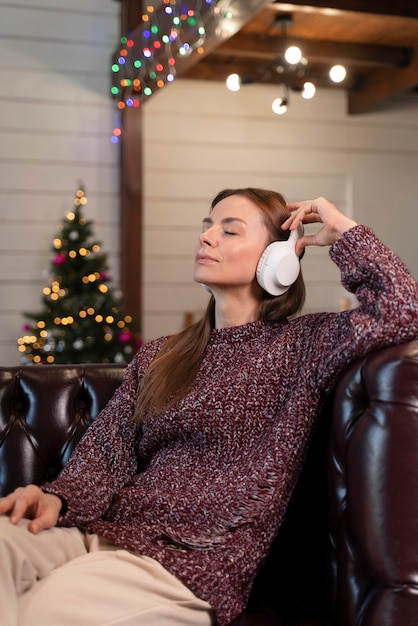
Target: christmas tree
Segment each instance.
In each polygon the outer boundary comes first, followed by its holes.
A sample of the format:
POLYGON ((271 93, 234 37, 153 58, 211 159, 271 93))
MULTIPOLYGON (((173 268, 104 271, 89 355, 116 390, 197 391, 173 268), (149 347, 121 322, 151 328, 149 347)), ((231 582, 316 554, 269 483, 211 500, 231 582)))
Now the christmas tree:
POLYGON ((83 188, 78 188, 74 201, 74 209, 68 212, 60 227, 52 248, 54 255, 51 265, 49 285, 42 290, 43 310, 38 314, 23 313, 32 322, 24 325, 26 335, 18 339, 18 350, 22 353, 22 363, 53 363, 57 364, 76 363, 128 362, 141 341, 131 331, 132 317, 121 312, 121 301, 111 290, 107 268, 107 255, 101 252, 101 244, 93 239, 91 222, 86 219, 81 209, 88 203, 83 188))

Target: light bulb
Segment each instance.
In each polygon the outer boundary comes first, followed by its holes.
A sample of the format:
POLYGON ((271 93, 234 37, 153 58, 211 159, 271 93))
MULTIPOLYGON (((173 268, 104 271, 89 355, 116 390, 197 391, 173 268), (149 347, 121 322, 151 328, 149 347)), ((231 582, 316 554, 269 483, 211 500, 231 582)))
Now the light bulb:
POLYGON ((285 54, 285 58, 288 63, 294 65, 300 62, 302 58, 302 53, 299 47, 295 46, 291 46, 286 49, 285 54))
POLYGON ((329 74, 332 81, 336 83, 340 83, 341 82, 345 79, 346 75, 346 70, 344 66, 340 65, 334 65, 330 70, 329 74))
POLYGON ((272 109, 275 114, 281 115, 287 112, 287 100, 280 97, 275 99, 272 103, 272 109))
POLYGON ((310 99, 315 95, 316 89, 315 85, 312 82, 308 81, 304 83, 302 93, 301 92, 302 97, 306 99, 310 99))
POLYGON ((239 74, 233 73, 228 76, 226 80, 226 84, 227 88, 231 91, 239 91, 241 84, 241 78, 239 74))

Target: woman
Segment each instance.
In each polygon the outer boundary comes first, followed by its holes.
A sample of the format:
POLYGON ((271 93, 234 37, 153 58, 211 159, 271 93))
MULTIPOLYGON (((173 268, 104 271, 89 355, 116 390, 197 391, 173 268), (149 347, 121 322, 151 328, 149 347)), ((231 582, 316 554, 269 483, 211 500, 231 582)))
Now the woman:
POLYGON ((0 518, 0 621, 3 626, 24 625, 183 624, 224 626, 243 610, 255 576, 277 532, 302 465, 321 402, 349 361, 373 349, 410 340, 418 335, 417 285, 400 260, 377 239, 370 229, 355 223, 324 198, 287 205, 279 193, 250 188, 223 191, 213 200, 211 214, 205 219, 195 255, 194 279, 212 292, 203 320, 172 337, 155 340, 141 348, 128 367, 123 384, 84 436, 58 479, 42 487, 22 487, 0 501, 0 513, 11 516, 0 518), (299 257, 309 245, 331 246, 330 256, 340 269, 344 286, 357 296, 361 306, 348 312, 315 314, 296 317, 305 299, 303 281, 298 269, 289 284, 279 286, 280 295, 267 293, 262 273, 266 247, 277 240, 293 240, 302 223, 322 222, 317 234, 299 236, 293 250, 299 257), (10 599, 20 593, 16 604, 10 599))

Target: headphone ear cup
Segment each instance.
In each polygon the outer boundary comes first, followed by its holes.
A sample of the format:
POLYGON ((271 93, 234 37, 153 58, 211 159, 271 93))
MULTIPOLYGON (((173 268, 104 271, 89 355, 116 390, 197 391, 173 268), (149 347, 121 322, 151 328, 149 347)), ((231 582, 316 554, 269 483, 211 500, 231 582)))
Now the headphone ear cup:
POLYGON ((299 258, 295 252, 295 244, 297 240, 303 233, 303 227, 299 227, 296 231, 292 231, 287 241, 277 241, 270 244, 265 250, 260 259, 257 267, 256 276, 257 280, 261 287, 271 295, 277 296, 284 294, 297 279, 300 272, 300 263, 299 258))

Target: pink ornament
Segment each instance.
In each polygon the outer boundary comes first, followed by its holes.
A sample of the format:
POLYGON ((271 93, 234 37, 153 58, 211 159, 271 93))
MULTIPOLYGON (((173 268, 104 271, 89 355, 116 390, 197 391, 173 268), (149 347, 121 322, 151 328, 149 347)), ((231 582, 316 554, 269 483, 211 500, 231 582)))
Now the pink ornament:
POLYGON ((24 329, 22 330, 29 331, 31 330, 31 328, 30 324, 26 323, 27 324, 24 324, 22 328, 24 329))
POLYGON ((119 334, 118 338, 121 343, 129 343, 131 342, 133 337, 132 333, 128 330, 125 330, 119 334))
POLYGON ((66 255, 63 253, 58 253, 55 257, 53 261, 53 264, 58 266, 64 264, 66 261, 66 255))
POLYGON ((100 272, 100 279, 103 281, 107 281, 108 279, 108 274, 105 272, 100 272))

